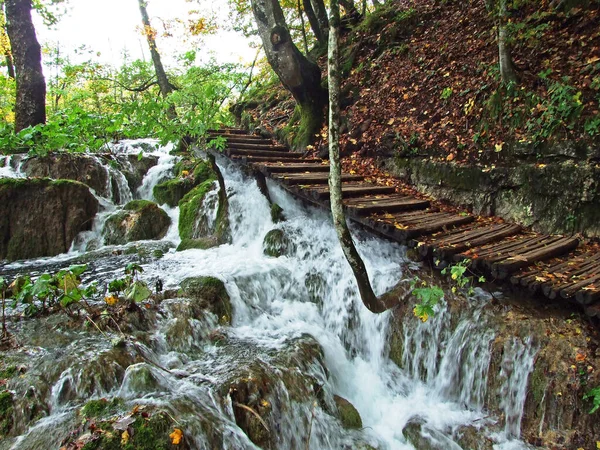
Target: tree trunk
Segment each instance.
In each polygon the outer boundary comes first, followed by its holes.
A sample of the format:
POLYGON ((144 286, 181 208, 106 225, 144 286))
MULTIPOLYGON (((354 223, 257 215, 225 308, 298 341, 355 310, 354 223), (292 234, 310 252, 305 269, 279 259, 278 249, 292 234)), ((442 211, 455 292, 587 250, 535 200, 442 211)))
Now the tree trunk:
POLYGON ((407 287, 399 284, 378 298, 372 288, 364 263, 355 246, 343 211, 341 177, 341 168, 339 152, 340 117, 340 89, 339 42, 340 17, 338 0, 331 0, 330 5, 331 10, 329 36, 328 69, 329 91, 329 149, 330 169, 329 182, 331 211, 335 229, 344 254, 354 274, 362 302, 372 313, 381 313, 396 305, 400 297, 405 297, 408 293, 407 287))
POLYGON ((327 44, 329 23, 328 22, 327 15, 323 0, 303 0, 304 9, 314 34, 319 44, 323 46, 327 44))
POLYGON ((309 51, 308 47, 308 43, 305 23, 304 18, 304 16, 302 6, 302 0, 298 0, 297 2, 297 6, 298 14, 301 24, 301 29, 305 51, 305 54, 308 55, 309 51))
POLYGON ((349 20, 351 24, 352 23, 357 23, 360 19, 361 16, 354 3, 354 0, 339 0, 339 4, 345 9, 346 14, 345 18, 349 20))
POLYGON ((163 66, 160 55, 157 48, 155 39, 156 31, 151 26, 146 7, 147 5, 147 0, 138 0, 139 7, 142 18, 142 22, 144 26, 144 31, 149 47, 161 94, 164 97, 175 90, 174 86, 169 81, 163 66))
POLYGON ((294 143, 296 147, 302 147, 310 143, 321 126, 323 117, 323 108, 325 104, 325 96, 320 84, 321 80, 321 75, 319 67, 304 56, 293 43, 280 5, 278 0, 252 0, 252 8, 266 55, 269 63, 286 89, 293 95, 300 109, 301 117, 300 126, 294 143))
POLYGON ((10 52, 6 52, 5 59, 7 67, 7 73, 10 78, 15 79, 16 75, 15 74, 14 64, 12 56, 10 52))
POLYGON ((10 40, 15 69, 16 81, 15 130, 17 132, 27 127, 45 123, 46 119, 45 107, 46 85, 42 70, 41 55, 41 48, 37 39, 31 15, 32 5, 31 0, 7 0, 5 6, 7 25, 7 32, 10 40))
POLYGON ((500 0, 499 3, 498 39, 499 63, 499 68, 502 81, 507 82, 517 82, 517 76, 512 59, 511 48, 508 39, 506 27, 507 15, 506 0, 500 0))

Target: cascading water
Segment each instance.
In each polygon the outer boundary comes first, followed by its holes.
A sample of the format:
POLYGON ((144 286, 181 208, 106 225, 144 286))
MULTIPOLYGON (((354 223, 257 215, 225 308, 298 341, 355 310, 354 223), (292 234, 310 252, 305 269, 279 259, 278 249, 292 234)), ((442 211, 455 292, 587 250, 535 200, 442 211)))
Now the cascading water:
MULTIPOLYGON (((38 353, 35 367, 22 383, 31 382, 41 371, 51 387, 39 393, 50 414, 14 440, 0 443, 0 449, 56 448, 76 421, 75 410, 91 397, 120 397, 129 405, 152 404, 167 408, 197 448, 210 448, 211 433, 219 433, 221 448, 257 448, 235 423, 234 404, 227 386, 235 377, 247 377, 250 369, 272 376, 270 428, 276 448, 340 449, 347 448, 411 449, 418 445, 403 431, 412 425, 433 448, 459 448, 453 433, 462 426, 485 427, 489 422, 483 409, 493 333, 483 308, 490 298, 480 291, 472 299, 473 307, 453 320, 445 303, 438 305, 435 316, 425 324, 412 317, 406 317, 402 369, 389 360, 390 312, 374 316, 364 307, 358 295, 353 275, 343 256, 327 213, 304 207, 276 186, 270 186, 272 199, 285 209, 286 222, 272 224, 269 205, 255 184, 221 161, 230 196, 231 243, 207 250, 171 251, 161 258, 145 264, 143 278, 150 282, 160 278, 166 289, 176 289, 187 277, 212 276, 224 281, 234 309, 232 327, 218 327, 215 316, 191 317, 192 305, 180 298, 165 301, 155 327, 145 338, 134 338, 125 351, 111 345, 110 338, 91 333, 60 332, 60 326, 46 324, 57 344, 38 353), (361 415, 363 429, 349 431, 331 414, 334 394, 350 401, 361 415), (282 229, 290 239, 287 255, 274 259, 263 254, 263 238, 272 228, 282 229), (323 362, 311 358, 295 366, 286 355, 313 342, 323 350, 323 362), (323 402, 310 401, 313 385, 322 386, 323 402), (224 344, 217 345, 210 339, 216 328, 224 344)), ((506 428, 499 440, 518 437, 526 384, 535 351, 530 342, 515 342, 506 352, 503 364, 506 428)), ((363 234, 357 242, 376 292, 382 293, 404 277, 403 270, 408 264, 403 247, 363 234)), ((172 157, 161 155, 156 170, 150 171, 138 193, 150 199, 153 186, 174 164, 172 157)), ((96 271, 105 279, 118 276, 122 268, 111 259, 95 262, 96 271)), ((24 352, 42 345, 28 338, 24 352)), ((166 239, 177 240, 176 233, 170 232, 166 239)))

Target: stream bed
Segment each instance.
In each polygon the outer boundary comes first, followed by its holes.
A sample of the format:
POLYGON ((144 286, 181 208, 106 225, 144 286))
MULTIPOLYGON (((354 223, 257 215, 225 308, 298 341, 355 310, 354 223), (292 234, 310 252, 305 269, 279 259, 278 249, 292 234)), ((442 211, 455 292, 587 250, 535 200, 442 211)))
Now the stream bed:
MULTIPOLYGON (((51 272, 80 262, 89 264, 84 281, 98 281, 101 286, 121 276, 126 263, 136 262, 144 269, 140 276, 151 287, 160 280, 164 292, 177 292, 186 278, 211 277, 223 281, 233 310, 230 325, 211 312, 199 313, 193 301, 181 294, 166 298, 123 334, 74 325, 63 315, 8 322, 20 346, 3 354, 3 359, 24 368, 21 375, 9 381, 6 387, 17 394, 14 427, 17 433, 0 441, 0 449, 59 449, 76 430, 81 437, 81 408, 93 399, 118 400, 115 414, 124 414, 136 408, 158 408, 172 419, 169 426, 182 430, 187 448, 210 449, 462 449, 517 449, 530 448, 520 437, 528 383, 540 345, 535 339, 515 336, 504 344, 502 360, 496 364, 498 415, 487 410, 492 349, 496 338, 491 295, 477 288, 464 310, 456 311, 444 301, 436 307, 436 314, 425 323, 406 313, 400 332, 390 312, 374 316, 363 306, 351 271, 342 254, 328 213, 303 205, 275 185, 269 185, 272 200, 282 207, 287 220, 276 225, 271 218, 270 206, 254 182, 224 160, 219 162, 228 190, 232 243, 205 250, 177 251, 179 208, 165 208, 173 224, 162 241, 144 241, 124 246, 104 246, 97 243, 107 214, 121 207, 108 197, 98 197, 102 206, 92 230, 79 237, 68 254, 0 265, 0 274, 51 272), (288 240, 286 253, 278 258, 264 255, 264 236, 274 228, 284 231, 288 240), (352 423, 342 411, 348 402, 361 417, 352 423), (401 355, 393 357, 392 333, 400 333, 401 355)), ((363 257, 376 293, 381 293, 422 269, 406 257, 406 248, 354 229, 359 251, 363 257)), ((152 186, 168 177, 177 158, 169 155, 170 148, 157 148, 151 152, 159 162, 148 172, 137 192, 126 192, 126 183, 119 184, 121 205, 132 198, 152 199, 152 186)), ((142 448, 180 448, 168 442, 142 448)), ((140 148, 124 145, 119 152, 138 152, 140 148)), ((1 175, 17 176, 7 163, 1 175)), ((215 208, 214 196, 206 208, 215 208)))

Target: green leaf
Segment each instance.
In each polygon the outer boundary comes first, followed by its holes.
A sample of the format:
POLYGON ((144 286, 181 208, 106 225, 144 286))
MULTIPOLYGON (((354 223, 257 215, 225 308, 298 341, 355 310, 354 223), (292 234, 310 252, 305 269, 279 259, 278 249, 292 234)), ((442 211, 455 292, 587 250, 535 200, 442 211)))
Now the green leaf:
POLYGON ((76 265, 70 266, 68 270, 75 276, 78 277, 88 269, 88 267, 85 263, 84 265, 76 265))
POLYGON ((135 302, 140 302, 149 298, 152 294, 152 293, 145 283, 141 281, 136 281, 125 291, 126 299, 135 302))

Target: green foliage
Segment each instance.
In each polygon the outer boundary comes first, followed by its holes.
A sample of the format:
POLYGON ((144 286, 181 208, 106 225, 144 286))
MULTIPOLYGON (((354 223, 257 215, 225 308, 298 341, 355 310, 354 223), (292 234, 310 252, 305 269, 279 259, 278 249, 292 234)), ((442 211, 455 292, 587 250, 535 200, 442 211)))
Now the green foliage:
POLYGON ((414 307, 413 311, 414 315, 424 322, 434 315, 434 308, 444 296, 443 290, 437 286, 431 286, 425 281, 420 282, 421 286, 417 288, 416 285, 420 281, 416 279, 413 281, 412 294, 417 299, 419 303, 414 307))
POLYGON ((111 306, 119 300, 118 294, 122 293, 126 300, 133 302, 140 302, 146 300, 151 297, 152 293, 146 282, 142 281, 137 278, 140 273, 143 273, 143 269, 138 263, 128 263, 124 270, 125 277, 112 280, 108 283, 107 289, 111 296, 105 298, 106 302, 111 306))
POLYGON ((442 100, 446 100, 450 98, 452 96, 453 92, 453 91, 452 87, 447 87, 443 89, 440 95, 440 97, 442 100))
MULTIPOLYGON (((454 285, 451 292, 455 293, 459 290, 466 290, 467 295, 472 295, 474 292, 473 286, 474 276, 468 276, 469 260, 465 259, 453 265, 448 266, 441 271, 444 276, 449 274, 454 285)), ((479 277, 478 282, 485 282, 485 277, 479 277)))
POLYGON ((597 388, 592 389, 587 393, 585 394, 583 398, 592 400, 593 404, 593 406, 589 413, 589 414, 593 414, 594 413, 600 409, 600 387, 595 387, 597 388))
POLYGON ((212 148, 221 152, 226 148, 227 141, 225 137, 221 136, 217 136, 209 141, 207 145, 209 149, 212 148))

